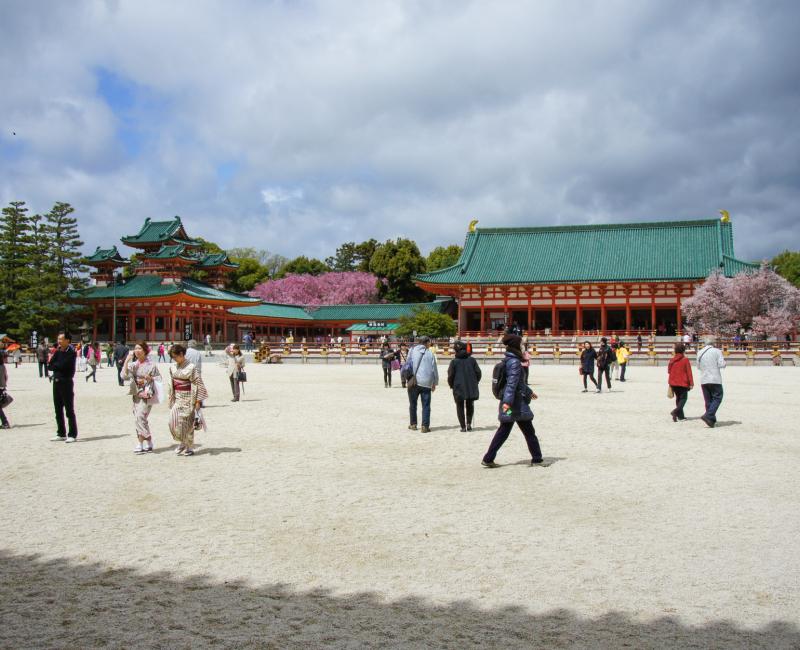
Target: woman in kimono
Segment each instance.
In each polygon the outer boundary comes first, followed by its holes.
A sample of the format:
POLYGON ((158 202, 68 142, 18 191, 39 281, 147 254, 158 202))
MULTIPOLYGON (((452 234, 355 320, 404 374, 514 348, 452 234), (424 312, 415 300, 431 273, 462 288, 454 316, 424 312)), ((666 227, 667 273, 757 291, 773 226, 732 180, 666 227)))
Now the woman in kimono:
POLYGON ((133 412, 138 443, 133 452, 139 454, 153 451, 153 442, 148 420, 152 405, 156 400, 155 380, 161 377, 157 365, 147 357, 150 351, 146 342, 142 341, 136 343, 134 349, 126 358, 122 370, 122 374, 126 379, 130 379, 130 392, 133 402, 133 412))
POLYGON ((183 345, 177 344, 171 347, 170 353, 174 362, 170 367, 170 377, 167 385, 170 410, 169 428, 174 439, 179 445, 175 452, 179 455, 186 456, 194 455, 193 449, 196 411, 201 408, 202 401, 209 398, 198 367, 186 360, 186 349, 183 345))

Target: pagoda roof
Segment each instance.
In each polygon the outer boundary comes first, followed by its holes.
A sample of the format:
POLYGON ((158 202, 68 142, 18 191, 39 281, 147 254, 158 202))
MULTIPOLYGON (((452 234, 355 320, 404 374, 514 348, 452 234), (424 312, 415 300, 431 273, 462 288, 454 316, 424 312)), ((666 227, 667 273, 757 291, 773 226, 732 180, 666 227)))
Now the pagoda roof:
POLYGON ((146 219, 138 234, 120 238, 123 243, 132 247, 144 246, 174 242, 189 247, 199 247, 200 242, 189 237, 186 232, 179 216, 175 216, 171 221, 153 221, 149 218, 146 219))
POLYGON ((71 293, 71 297, 76 300, 92 300, 109 299, 114 296, 118 299, 139 299, 165 297, 184 294, 193 298, 220 301, 238 302, 245 304, 259 303, 260 299, 233 292, 215 288, 204 283, 185 278, 174 283, 164 284, 158 275, 137 275, 123 283, 117 285, 116 289, 112 286, 92 287, 71 293))
POLYGON ((198 258, 198 266, 204 268, 209 268, 223 266, 233 269, 240 267, 237 263, 231 261, 228 257, 227 253, 222 252, 220 253, 212 253, 198 258))
POLYGON ((715 270, 721 270, 727 277, 759 267, 734 258, 732 226, 717 219, 703 220, 593 225, 516 228, 480 228, 468 233, 461 257, 455 265, 414 277, 417 283, 423 285, 479 285, 556 284, 568 282, 669 281, 702 279, 715 270))
POLYGON ((233 308, 229 310, 232 314, 246 316, 319 321, 344 321, 397 320, 404 316, 410 316, 417 308, 441 313, 452 300, 444 299, 426 303, 384 303, 341 305, 325 305, 317 307, 307 307, 275 303, 262 303, 258 305, 233 308))
POLYGON ((114 263, 121 265, 129 264, 129 261, 121 256, 115 245, 108 249, 103 249, 98 246, 95 251, 91 256, 85 258, 84 262, 90 265, 114 263))
POLYGON ((144 255, 145 258, 152 259, 166 260, 179 258, 189 262, 195 263, 198 262, 198 258, 183 244, 178 244, 174 245, 163 245, 159 250, 154 253, 144 255))

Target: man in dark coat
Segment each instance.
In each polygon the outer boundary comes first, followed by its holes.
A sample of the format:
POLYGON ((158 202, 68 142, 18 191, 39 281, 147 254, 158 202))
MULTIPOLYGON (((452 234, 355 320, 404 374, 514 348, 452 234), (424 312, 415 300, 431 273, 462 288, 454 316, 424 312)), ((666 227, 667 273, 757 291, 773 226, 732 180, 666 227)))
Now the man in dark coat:
POLYGON ((52 440, 56 441, 75 442, 78 435, 78 430, 74 408, 74 379, 77 355, 71 344, 71 336, 67 333, 58 334, 58 347, 47 365, 53 376, 53 397, 57 429, 57 434, 52 440), (64 419, 65 412, 69 427, 67 432, 64 419))
POLYGON ((125 384, 122 374, 122 370, 124 365, 125 359, 127 358, 130 351, 126 345, 121 341, 115 345, 113 357, 118 371, 118 382, 120 386, 124 386, 125 384))
POLYGON ((48 357, 48 348, 42 339, 36 347, 36 355, 38 364, 39 376, 42 377, 49 377, 49 372, 47 367, 48 357))
POLYGON ((455 358, 450 362, 448 370, 448 384, 452 391, 456 405, 457 415, 462 432, 471 431, 474 412, 474 401, 479 398, 479 391, 478 384, 481 378, 481 371, 477 362, 471 355, 465 343, 457 340, 454 345, 455 358))
POLYGON ((499 410, 499 426, 482 461, 484 467, 493 468, 500 467, 494 462, 497 453, 507 439, 516 421, 524 436, 532 458, 531 465, 541 464, 543 460, 539 442, 532 424, 533 414, 529 406, 530 399, 537 399, 536 394, 524 383, 522 366, 523 354, 521 348, 521 336, 508 333, 501 341, 506 345, 505 360, 505 370, 506 382, 499 410))

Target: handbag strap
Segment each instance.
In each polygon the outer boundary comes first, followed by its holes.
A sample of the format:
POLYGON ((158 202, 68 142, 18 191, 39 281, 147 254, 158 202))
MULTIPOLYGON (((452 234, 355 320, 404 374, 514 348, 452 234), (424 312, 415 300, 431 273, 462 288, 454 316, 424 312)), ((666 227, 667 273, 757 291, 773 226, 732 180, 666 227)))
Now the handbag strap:
POLYGON ((414 372, 414 377, 416 380, 416 377, 422 361, 424 357, 427 352, 427 349, 424 349, 419 361, 417 368, 414 372))

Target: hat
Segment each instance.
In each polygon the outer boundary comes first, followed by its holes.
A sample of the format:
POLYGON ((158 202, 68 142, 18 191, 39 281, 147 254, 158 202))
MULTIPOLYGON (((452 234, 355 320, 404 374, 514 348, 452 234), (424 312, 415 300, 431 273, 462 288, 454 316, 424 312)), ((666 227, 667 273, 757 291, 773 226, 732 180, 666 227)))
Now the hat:
POLYGON ((502 337, 502 343, 508 347, 516 349, 521 351, 522 339, 519 335, 509 333, 502 337))

